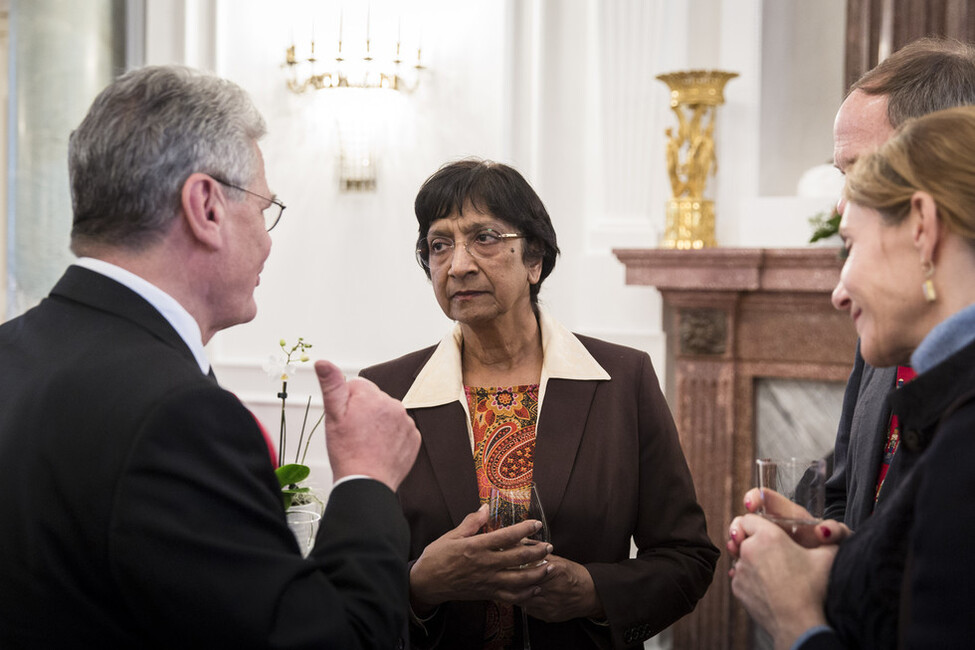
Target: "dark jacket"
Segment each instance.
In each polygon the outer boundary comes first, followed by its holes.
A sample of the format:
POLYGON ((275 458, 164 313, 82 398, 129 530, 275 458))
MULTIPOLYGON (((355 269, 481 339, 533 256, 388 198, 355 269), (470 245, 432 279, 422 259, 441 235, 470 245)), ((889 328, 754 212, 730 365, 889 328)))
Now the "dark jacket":
MULTIPOLYGON (((886 398, 895 385, 897 367, 875 368, 864 362, 858 346, 854 366, 847 384, 833 454, 834 470, 826 484, 825 518, 842 521, 853 530, 858 529, 874 511, 876 483, 884 453, 891 414, 886 398)), ((905 472, 894 464, 889 468, 878 504, 896 491, 905 472)))
POLYGON ((975 542, 975 342, 889 395, 889 402, 901 421, 902 437, 895 459, 900 456, 911 465, 899 487, 838 551, 830 576, 826 606, 827 618, 836 633, 819 635, 807 648, 891 648, 895 647, 951 649, 971 648, 975 640, 975 567, 970 558, 975 542))
POLYGON ((266 443, 250 411, 203 373, 179 335, 149 303, 123 285, 86 269, 71 266, 46 300, 22 316, 0 326, 0 644, 1 648, 270 647, 391 647, 406 626, 406 527, 392 491, 375 481, 361 480, 342 484, 331 495, 316 546, 308 560, 303 560, 287 524, 266 443))

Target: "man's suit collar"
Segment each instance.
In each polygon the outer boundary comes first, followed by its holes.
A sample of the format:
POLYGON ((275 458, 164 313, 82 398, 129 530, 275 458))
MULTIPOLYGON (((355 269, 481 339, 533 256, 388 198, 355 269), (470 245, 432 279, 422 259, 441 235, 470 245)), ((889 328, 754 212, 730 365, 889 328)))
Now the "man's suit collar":
POLYGON ((106 276, 75 265, 69 267, 50 293, 50 298, 68 300, 86 305, 91 308, 112 314, 130 321, 148 331, 154 336, 164 342, 195 363, 196 359, 187 345, 172 326, 149 302, 127 287, 106 276))

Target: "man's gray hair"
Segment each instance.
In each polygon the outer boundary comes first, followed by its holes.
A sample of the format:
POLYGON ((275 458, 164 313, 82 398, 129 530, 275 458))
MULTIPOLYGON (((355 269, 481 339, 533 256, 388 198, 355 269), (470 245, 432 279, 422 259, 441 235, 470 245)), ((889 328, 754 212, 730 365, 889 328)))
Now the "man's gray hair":
MULTIPOLYGON (((193 172, 213 174, 226 182, 245 187, 253 181, 258 161, 254 143, 266 134, 266 124, 245 91, 234 83, 180 66, 149 66, 124 74, 100 93, 69 141, 69 170, 73 211, 72 249, 81 255, 92 244, 140 250, 166 233, 179 212, 182 186, 193 172)), ((241 193, 228 189, 236 199, 241 193)))

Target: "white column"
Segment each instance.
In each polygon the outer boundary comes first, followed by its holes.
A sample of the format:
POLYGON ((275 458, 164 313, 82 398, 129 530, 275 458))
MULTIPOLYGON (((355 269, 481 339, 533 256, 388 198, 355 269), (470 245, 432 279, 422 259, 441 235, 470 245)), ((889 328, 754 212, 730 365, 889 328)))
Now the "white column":
POLYGON ((72 217, 67 169, 67 144, 70 133, 82 120, 94 96, 112 79, 114 50, 112 0, 91 0, 81 3, 71 0, 14 0, 11 5, 10 24, 11 51, 8 201, 8 275, 7 316, 11 317, 27 309, 45 296, 73 257, 68 248, 72 217))

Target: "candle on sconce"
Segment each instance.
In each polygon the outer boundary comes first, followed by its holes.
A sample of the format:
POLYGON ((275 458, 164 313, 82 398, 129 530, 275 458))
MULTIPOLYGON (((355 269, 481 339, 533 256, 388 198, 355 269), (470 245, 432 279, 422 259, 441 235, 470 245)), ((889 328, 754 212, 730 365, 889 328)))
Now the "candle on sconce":
POLYGON ((401 45, 402 21, 402 16, 400 15, 397 20, 397 34, 395 50, 395 54, 394 63, 399 64, 400 62, 401 45))
POLYGON ((422 44, 423 30, 423 26, 422 21, 417 29, 417 60, 414 68, 421 69, 422 67, 421 60, 422 44))
POLYGON ((336 59, 339 62, 343 61, 342 53, 343 35, 344 9, 344 5, 339 5, 338 30, 338 37, 336 59))
POLYGON ((363 58, 364 61, 372 61, 370 49, 370 32, 371 10, 371 3, 367 4, 366 23, 365 43, 366 51, 365 55, 363 58))

